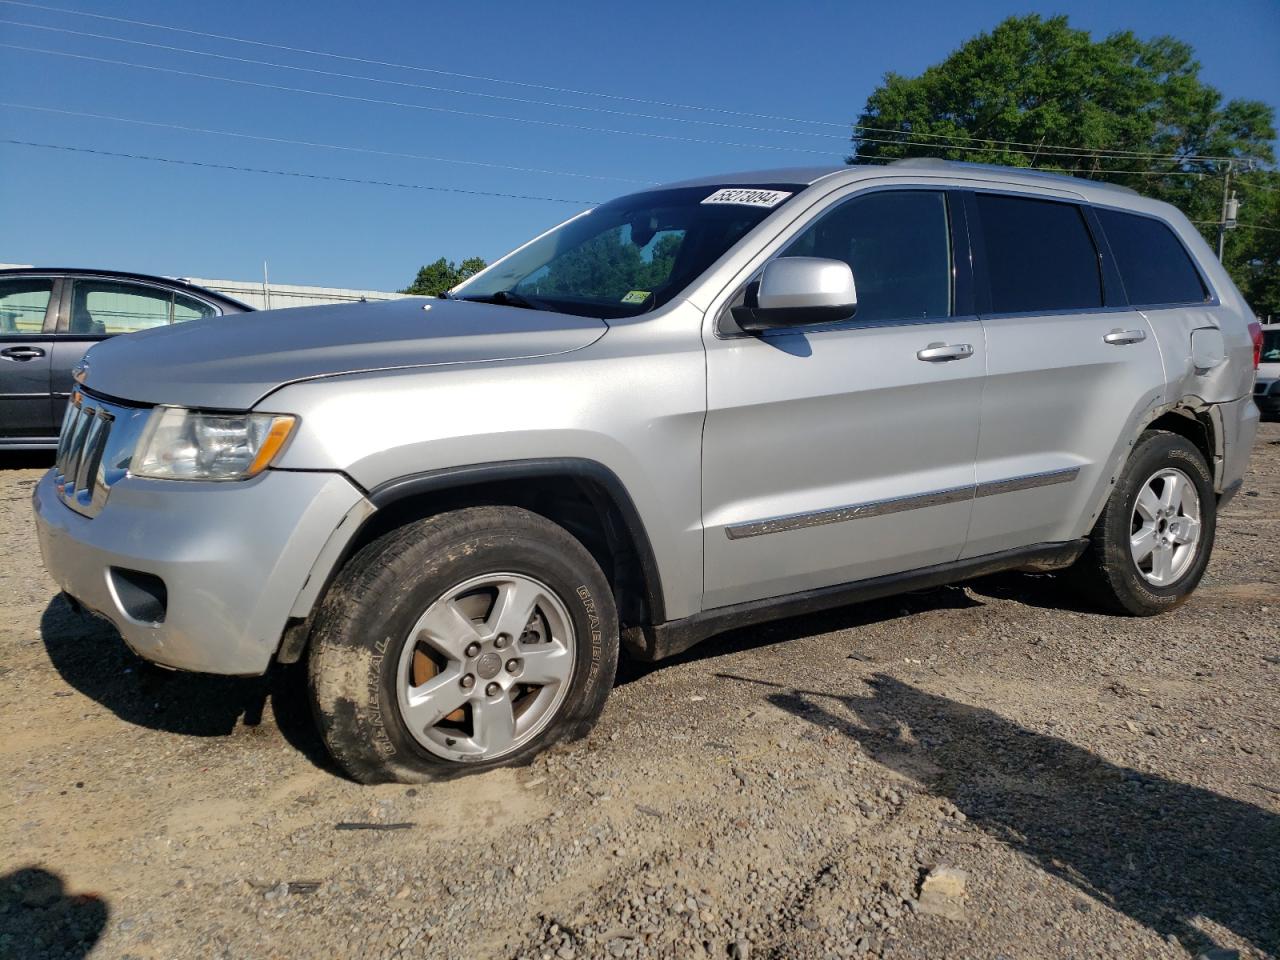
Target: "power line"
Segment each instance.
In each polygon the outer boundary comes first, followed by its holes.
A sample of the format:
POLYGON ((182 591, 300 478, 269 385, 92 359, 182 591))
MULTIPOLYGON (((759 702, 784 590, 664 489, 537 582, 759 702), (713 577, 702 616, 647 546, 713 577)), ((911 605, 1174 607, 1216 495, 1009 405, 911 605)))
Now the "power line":
POLYGON ((617 181, 651 186, 655 181, 520 166, 491 162, 451 158, 384 150, 373 148, 317 142, 190 126, 168 122, 123 117, 25 104, 0 102, 0 107, 27 110, 59 115, 108 121, 287 145, 311 147, 405 159, 466 165, 528 173, 574 177, 604 181, 617 181))
MULTIPOLYGON (((1248 229, 1259 230, 1269 232, 1280 232, 1280 227, 1274 227, 1236 222, 1232 228, 1248 229)), ((1221 226, 1221 221, 1193 220, 1192 223, 1199 225, 1204 225, 1221 226)))
POLYGON ((242 166, 151 155, 135 154, 59 144, 53 144, 4 138, 0 140, 0 144, 6 144, 136 160, 142 160, 222 170, 356 184, 513 199, 531 200, 591 206, 600 201, 561 198, 465 189, 432 185, 385 181, 242 166))
POLYGON ((849 138, 844 134, 788 130, 704 119, 642 113, 608 108, 480 92, 328 70, 218 53, 171 45, 12 20, 0 19, 0 23, 47 31, 115 42, 233 62, 301 72, 329 77, 373 83, 531 105, 592 112, 646 120, 709 125, 724 128, 784 135, 816 137, 845 141, 849 138))
MULTIPOLYGON (((919 133, 897 129, 853 124, 843 121, 816 120, 660 100, 563 87, 526 81, 472 74, 311 49, 170 25, 16 0, 0 0, 10 5, 107 21, 302 54, 491 83, 505 84, 560 93, 698 111, 808 125, 834 126, 871 133, 890 134, 907 138, 905 142, 912 142, 927 146, 934 145, 911 137, 951 140, 1031 149, 1019 150, 1009 149, 1002 151, 1032 155, 1128 157, 1134 159, 1215 162, 1238 161, 1239 158, 1201 155, 1165 154, 1018 141, 992 139, 959 134, 919 133)), ((866 142, 892 144, 904 142, 900 140, 889 141, 857 136, 866 142)), ((678 122, 705 122, 676 117, 647 117, 678 122)), ((582 109, 577 105, 530 101, 570 109, 582 109)), ((102 38, 163 47, 163 45, 111 37, 102 38)), ((783 134, 806 135, 803 131, 769 131, 783 134)), ((306 70, 310 69, 279 64, 265 64, 290 69, 306 70)), ((223 56, 217 54, 186 51, 182 48, 167 48, 209 56, 223 56)), ((448 91, 479 96, 496 96, 465 91, 448 91)), ((373 78, 356 78, 387 83, 397 82, 373 78)), ((648 115, 615 111, 619 114, 644 117, 648 115)), ((955 149, 984 150, 991 148, 984 146, 955 149)), ((762 130, 767 128, 741 127, 745 129, 762 130)), ((740 125, 716 124, 731 127, 740 125)))
POLYGON ((445 107, 354 95, 222 76, 178 69, 9 43, 0 43, 0 47, 35 53, 128 67, 175 75, 218 81, 264 89, 326 97, 354 102, 392 106, 485 119, 532 124, 567 129, 649 138, 667 141, 685 142, 751 149, 796 152, 826 156, 844 156, 833 152, 790 146, 746 143, 593 126, 550 120, 491 114, 445 107))
POLYGON ((565 87, 526 81, 473 74, 291 46, 283 44, 197 30, 170 25, 15 0, 0 0, 0 2, 17 6, 181 33, 211 39, 246 44, 300 54, 324 57, 358 63, 408 70, 483 82, 504 84, 579 96, 593 97, 658 106, 795 123, 847 127, 848 123, 822 120, 816 120, 750 112, 710 106, 696 105, 565 87))
MULTIPOLYGON (((736 142, 594 126, 541 119, 491 114, 445 107, 311 89, 204 73, 135 62, 1 42, 0 47, 45 55, 57 56, 124 67, 292 93, 299 93, 356 102, 391 106, 477 118, 538 125, 600 133, 641 137, 674 142, 684 142, 749 149, 795 152, 830 157, 844 157, 843 153, 836 153, 795 146, 736 142)), ((861 137, 862 140, 892 145, 911 145, 934 149, 954 149, 985 152, 991 148, 953 145, 914 143, 908 139, 883 140, 861 137)), ((1060 154, 1046 150, 1035 151, 1005 149, 1001 152, 1048 157, 1067 157, 1081 159, 1078 154, 1060 154)), ((1180 160, 1209 158, 1175 158, 1180 160)), ((1108 160, 1121 158, 1103 157, 1108 160)))
MULTIPOLYGON (((946 150, 961 150, 975 152, 998 152, 1032 156, 1061 157, 1083 160, 1103 159, 1108 160, 1167 160, 1179 162, 1245 162, 1237 157, 1215 156, 1188 154, 1163 154, 1110 150, 1098 148, 1054 145, 1052 150, 1048 144, 1043 148, 1014 141, 988 140, 977 137, 962 138, 985 145, 980 146, 946 143, 928 143, 910 138, 919 136, 930 137, 947 137, 951 135, 910 133, 885 129, 880 132, 902 134, 900 139, 879 139, 864 136, 855 132, 854 139, 863 142, 893 145, 914 145, 946 150), (1017 148, 1002 144, 1021 144, 1017 148)), ((854 125, 854 129, 871 129, 854 125)))

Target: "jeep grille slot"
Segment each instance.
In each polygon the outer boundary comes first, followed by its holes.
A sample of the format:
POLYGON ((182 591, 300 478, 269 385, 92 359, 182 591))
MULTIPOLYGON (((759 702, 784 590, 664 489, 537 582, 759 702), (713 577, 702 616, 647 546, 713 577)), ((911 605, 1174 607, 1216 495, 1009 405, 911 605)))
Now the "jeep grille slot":
POLYGON ((55 486, 58 496, 67 506, 86 516, 94 516, 101 510, 111 486, 125 475, 140 432, 150 409, 107 402, 82 390, 76 390, 70 398, 60 434, 55 463, 55 486))

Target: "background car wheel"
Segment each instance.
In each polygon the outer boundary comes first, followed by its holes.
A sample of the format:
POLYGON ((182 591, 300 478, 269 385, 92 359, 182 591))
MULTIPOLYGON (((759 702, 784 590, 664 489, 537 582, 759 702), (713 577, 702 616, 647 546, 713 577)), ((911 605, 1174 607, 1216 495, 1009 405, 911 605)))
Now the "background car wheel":
POLYGON ((618 654, 618 621, 608 583, 590 553, 570 533, 540 516, 516 507, 477 507, 446 513, 407 525, 368 544, 345 567, 327 593, 312 631, 309 670, 313 707, 323 737, 334 759, 360 782, 433 780, 503 765, 524 763, 555 741, 585 736, 599 714, 613 684, 618 654))
POLYGON ((1144 617, 1168 611, 1185 600, 1199 583, 1210 557, 1216 525, 1216 498, 1209 469, 1200 451, 1184 437, 1163 431, 1150 431, 1141 436, 1090 536, 1090 545, 1075 567, 1079 584, 1088 599, 1111 611, 1144 617))

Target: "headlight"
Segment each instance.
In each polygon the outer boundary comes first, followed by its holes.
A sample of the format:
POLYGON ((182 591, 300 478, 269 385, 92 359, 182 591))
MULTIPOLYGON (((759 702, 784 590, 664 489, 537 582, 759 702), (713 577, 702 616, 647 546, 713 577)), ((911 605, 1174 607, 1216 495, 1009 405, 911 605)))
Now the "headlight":
POLYGON ((154 410, 141 437, 130 467, 133 476, 185 480, 241 480, 254 476, 267 467, 284 446, 298 421, 293 416, 262 413, 209 413, 162 406, 154 410))

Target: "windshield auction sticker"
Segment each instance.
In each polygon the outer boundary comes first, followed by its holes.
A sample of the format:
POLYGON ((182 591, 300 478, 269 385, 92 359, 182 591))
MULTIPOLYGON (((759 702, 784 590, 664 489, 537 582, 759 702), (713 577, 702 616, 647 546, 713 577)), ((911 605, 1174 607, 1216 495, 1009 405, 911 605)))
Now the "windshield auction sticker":
POLYGON ((773 190, 748 188, 722 188, 701 201, 702 204, 728 204, 747 205, 768 208, 774 207, 792 195, 790 192, 773 190))

